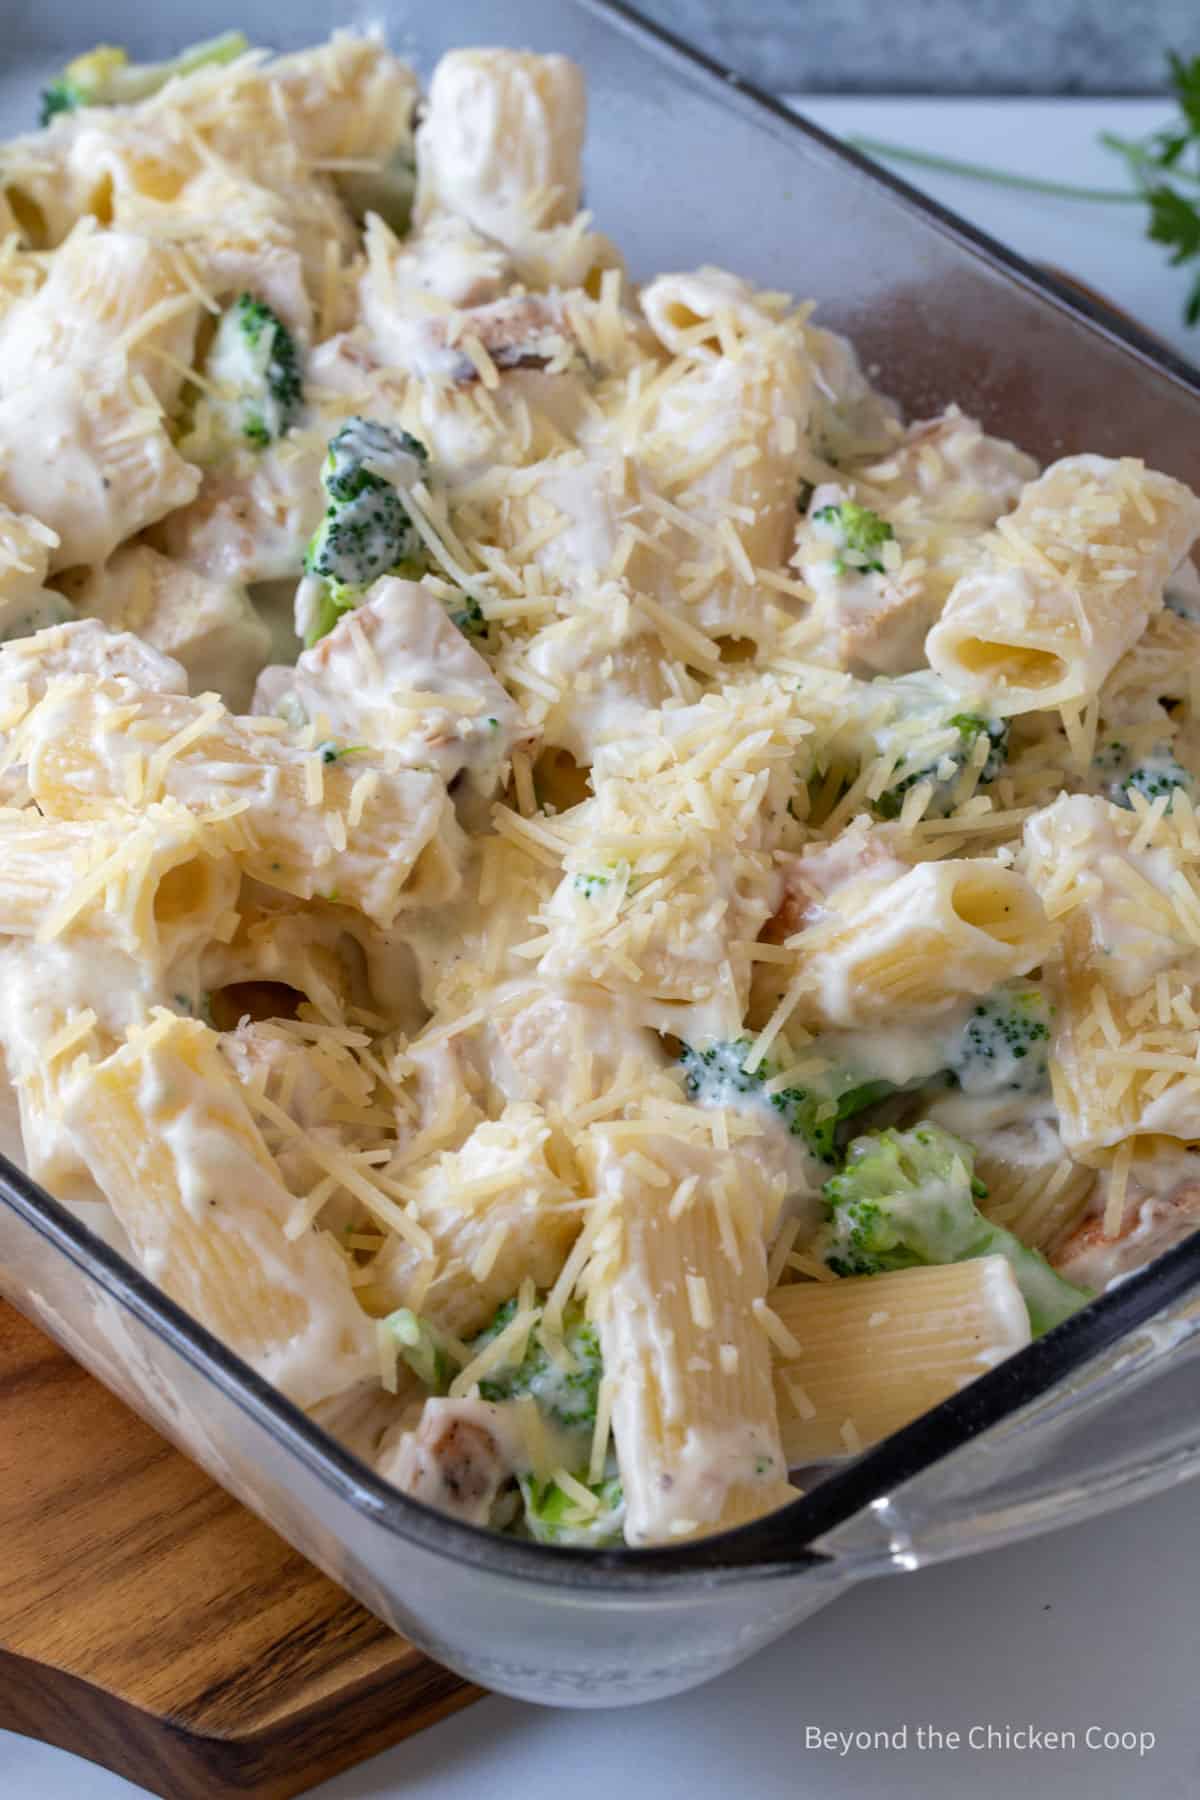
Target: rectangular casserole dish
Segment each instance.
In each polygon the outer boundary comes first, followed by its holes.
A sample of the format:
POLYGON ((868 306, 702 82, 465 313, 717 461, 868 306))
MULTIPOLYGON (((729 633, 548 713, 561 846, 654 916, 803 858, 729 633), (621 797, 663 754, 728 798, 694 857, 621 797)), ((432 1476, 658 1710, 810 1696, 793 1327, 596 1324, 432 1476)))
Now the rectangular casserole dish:
MULTIPOLYGON (((1193 1402, 1200 1319, 1200 1235, 784 1510, 743 1530, 672 1551, 562 1551, 487 1535, 432 1512, 379 1481, 16 1169, 0 1158, 0 1291, 206 1469, 386 1621, 469 1678, 523 1698, 564 1705, 623 1704, 688 1688, 730 1667, 859 1580, 1067 1523, 1200 1470, 1200 1411, 1193 1402)), ((1081 450, 1138 455, 1200 488, 1200 376, 1098 307, 1088 309, 971 229, 616 6, 597 0, 459 0, 445 11, 384 7, 389 40, 425 73, 446 48, 489 41, 564 52, 580 62, 589 81, 588 205, 626 251, 634 276, 715 261, 819 303, 821 320, 851 335, 876 379, 915 417, 954 401, 1044 460, 1081 450)), ((0 130, 27 128, 44 78, 99 34, 152 58, 227 24, 204 0, 188 0, 153 22, 126 0, 108 0, 103 13, 64 3, 49 17, 28 9, 10 22, 8 64, 0 91, 0 130)), ((354 20, 331 0, 303 0, 286 13, 251 0, 238 19, 254 42, 294 49, 354 20)))

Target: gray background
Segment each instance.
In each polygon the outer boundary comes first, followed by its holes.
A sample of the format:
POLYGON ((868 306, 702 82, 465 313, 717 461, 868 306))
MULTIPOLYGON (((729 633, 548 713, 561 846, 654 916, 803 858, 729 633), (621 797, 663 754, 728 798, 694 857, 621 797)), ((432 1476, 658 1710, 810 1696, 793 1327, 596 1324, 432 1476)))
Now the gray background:
POLYGON ((1161 92, 1168 48, 1190 55, 1200 54, 1200 11, 1195 0, 631 0, 637 9, 703 48, 712 57, 766 87, 780 91, 844 93, 1133 94, 1161 92))

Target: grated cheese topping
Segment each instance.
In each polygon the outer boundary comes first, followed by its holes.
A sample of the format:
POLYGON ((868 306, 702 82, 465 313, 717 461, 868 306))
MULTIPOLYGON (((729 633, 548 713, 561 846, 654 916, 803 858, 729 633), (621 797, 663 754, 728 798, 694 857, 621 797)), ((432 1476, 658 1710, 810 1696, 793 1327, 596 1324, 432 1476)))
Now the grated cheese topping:
POLYGON ((1200 582, 1188 561, 1200 500, 1133 457, 1072 456, 1044 467, 955 408, 907 423, 808 304, 706 265, 634 285, 580 200, 581 76, 565 59, 497 49, 451 52, 428 87, 376 35, 340 32, 322 47, 200 66, 133 106, 83 109, 5 147, 0 254, 0 1035, 35 1176, 101 1192, 147 1271, 319 1418, 369 1419, 370 1454, 389 1479, 477 1524, 508 1523, 551 1544, 676 1543, 742 1523, 788 1501, 788 1463, 855 1455, 1028 1338, 1028 1310, 1002 1259, 846 1276, 827 1215, 861 1163, 852 1138, 928 1124, 961 1139, 952 1178, 978 1174, 984 1215, 1063 1269, 1122 1275, 1187 1229, 1200 1124, 1200 582), (242 402, 209 345, 240 293, 259 298, 298 353, 300 421, 263 444, 214 423, 242 402), (314 573, 313 533, 333 535, 326 447, 352 417, 424 455, 370 434, 362 472, 404 541, 396 568, 363 587, 314 573), (309 645, 290 667, 266 665, 277 587, 309 645), (55 453, 28 458, 35 427, 55 453))

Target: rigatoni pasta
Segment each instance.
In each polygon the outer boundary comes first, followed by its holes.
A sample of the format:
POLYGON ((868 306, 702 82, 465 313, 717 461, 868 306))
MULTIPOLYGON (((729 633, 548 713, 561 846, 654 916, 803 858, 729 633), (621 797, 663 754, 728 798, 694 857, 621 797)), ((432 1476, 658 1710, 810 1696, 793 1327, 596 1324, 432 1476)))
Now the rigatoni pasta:
POLYGON ((659 272, 639 288, 580 205, 584 82, 565 58, 481 47, 450 53, 421 101, 416 74, 372 35, 346 34, 280 59, 224 39, 164 68, 132 70, 110 49, 77 63, 46 127, 0 149, 0 1039, 31 1173, 106 1229, 173 1299, 414 1500, 564 1550, 690 1542, 778 1510, 828 1462, 859 1453, 1086 1305, 1092 1293, 1194 1228, 1200 1136, 1200 741, 1196 737, 1199 501, 1176 478, 1125 457, 1074 456, 1045 467, 953 406, 908 422, 807 304, 712 266, 659 272))
POLYGON ((25 765, 32 799, 50 817, 100 817, 120 803, 148 804, 165 797, 220 821, 246 872, 301 898, 321 897, 347 902, 385 926, 409 896, 433 903, 451 897, 457 887, 456 828, 442 784, 433 773, 372 762, 327 761, 320 747, 299 748, 264 722, 235 719, 212 694, 198 700, 146 694, 129 701, 118 689, 78 685, 69 678, 50 687, 14 733, 12 749, 25 765))
POLYGON ((1200 1083, 1197 1079, 1195 1005, 1200 968, 1200 908, 1196 871, 1200 850, 1195 817, 1186 806, 1168 813, 1161 802, 1128 812, 1101 798, 1070 796, 1035 816, 1025 826, 1030 870, 1061 922, 1061 953, 1055 973, 1059 1017, 1055 1036, 1056 1090, 1065 1145, 1086 1161, 1126 1140, 1163 1133, 1186 1142, 1200 1133, 1200 1083))
POLYGON ((930 633, 927 646, 931 666, 963 692, 985 692, 1001 713, 1017 713, 1084 700, 1096 693, 1123 653, 1131 649, 1160 605, 1167 580, 1200 530, 1200 507, 1188 488, 1133 461, 1087 456, 1064 459, 1026 487, 1012 513, 1001 518, 980 550, 980 567, 962 577, 947 600, 944 615, 930 633))
POLYGON ((427 111, 418 135, 419 162, 418 219, 443 214, 456 216, 506 247, 517 248, 534 231, 571 222, 578 210, 585 99, 580 72, 563 56, 542 57, 509 50, 454 51, 441 60, 430 85, 427 111))
POLYGON ((828 916, 787 942, 796 953, 799 990, 797 1013, 808 1023, 833 1028, 865 1028, 888 1019, 934 1016, 970 995, 984 995, 1007 979, 1023 975, 1043 961, 1051 940, 1037 896, 1021 875, 983 858, 924 863, 892 880, 875 883, 868 877, 829 897, 828 916))
POLYGON ((550 1159, 551 1126, 541 1110, 527 1103, 507 1108, 497 1120, 480 1123, 456 1150, 447 1150, 415 1179, 405 1198, 428 1239, 428 1248, 410 1239, 392 1237, 370 1266, 371 1281, 359 1296, 372 1311, 383 1314, 403 1305, 426 1316, 437 1329, 465 1341, 479 1333, 528 1276, 541 1291, 552 1287, 581 1228, 582 1211, 575 1189, 556 1171, 550 1159))
POLYGON ((1041 1118, 981 1133, 975 1167, 988 1192, 980 1210, 1034 1249, 1051 1255, 1086 1214, 1097 1182, 1097 1170, 1068 1156, 1057 1128, 1046 1118, 1041 1118))
POLYGON ((1009 1266, 1003 1259, 986 1257, 942 1268, 916 1268, 834 1282, 801 1282, 773 1291, 768 1302, 794 1342, 777 1353, 774 1376, 784 1450, 790 1467, 841 1459, 901 1428, 1030 1341, 1028 1314, 1009 1266))
POLYGON ((313 1403, 351 1387, 372 1365, 371 1331, 353 1296, 347 1262, 321 1233, 287 1239, 282 1227, 290 1202, 242 1098, 201 1023, 167 1016, 137 1028, 126 1045, 101 1062, 77 1061, 61 1084, 61 1101, 68 1126, 136 1252, 165 1290, 302 1405, 313 1403))
POLYGON ((611 1385, 611 1424, 624 1491, 626 1536, 632 1544, 680 1540, 730 1527, 785 1503, 790 1495, 771 1391, 772 1317, 767 1309, 765 1243, 772 1226, 772 1197, 749 1169, 657 1136, 634 1135, 617 1125, 594 1129, 586 1161, 604 1221, 598 1233, 591 1278, 607 1380, 611 1385))

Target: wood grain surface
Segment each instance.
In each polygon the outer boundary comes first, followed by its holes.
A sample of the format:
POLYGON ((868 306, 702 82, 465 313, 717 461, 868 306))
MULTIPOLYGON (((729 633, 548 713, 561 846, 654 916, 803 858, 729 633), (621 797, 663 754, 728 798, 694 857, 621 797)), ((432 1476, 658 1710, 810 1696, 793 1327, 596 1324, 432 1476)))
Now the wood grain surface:
POLYGON ((0 1305, 0 1727, 32 1735, 105 1765, 167 1800, 286 1800, 465 1704, 478 1693, 386 1628, 156 1434, 14 1310, 0 1305))

